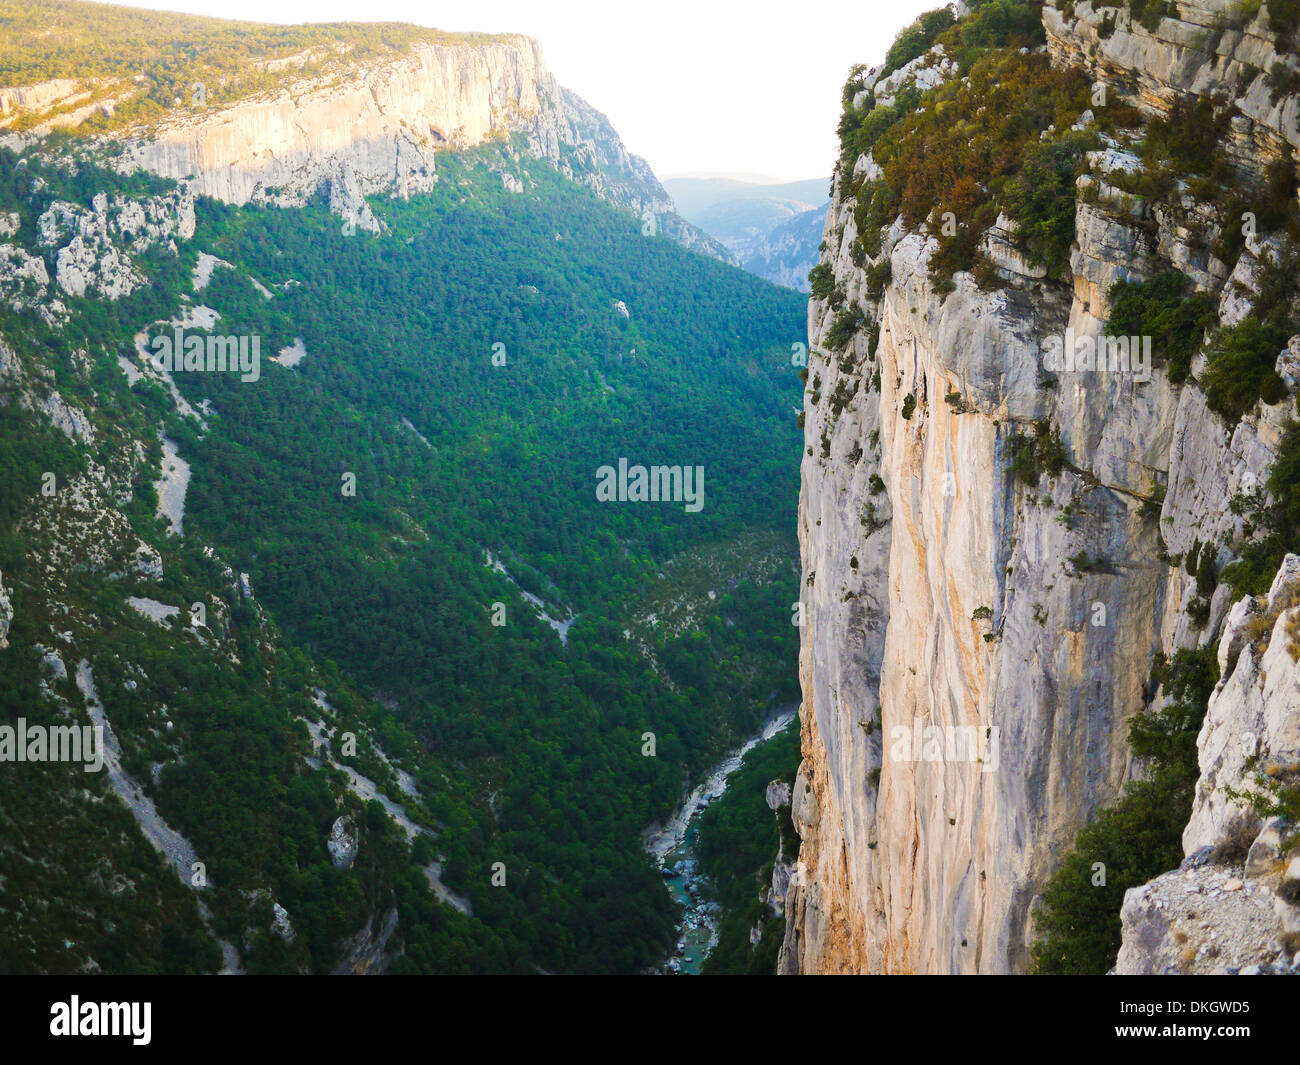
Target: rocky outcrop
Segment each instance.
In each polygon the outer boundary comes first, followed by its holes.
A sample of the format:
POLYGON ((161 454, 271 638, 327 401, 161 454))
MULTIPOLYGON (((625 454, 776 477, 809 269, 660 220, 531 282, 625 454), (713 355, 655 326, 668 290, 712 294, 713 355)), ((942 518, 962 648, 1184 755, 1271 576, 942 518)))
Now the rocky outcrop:
MULTIPOLYGON (((147 139, 128 139, 127 161, 165 177, 190 181, 193 190, 236 205, 256 200, 298 204, 321 187, 328 187, 333 208, 359 210, 361 196, 382 192, 404 195, 429 188, 435 179, 437 148, 472 146, 536 120, 543 107, 539 91, 546 76, 539 47, 527 38, 505 38, 483 43, 422 43, 398 60, 359 66, 350 72, 290 84, 280 91, 162 123, 147 139)), ((360 222, 373 229, 372 218, 360 222)))
POLYGON ((885 77, 871 81, 870 88, 878 105, 891 106, 896 102, 898 91, 907 85, 923 91, 936 87, 954 75, 958 66, 946 54, 942 44, 938 44, 885 77))
POLYGON ((1280 892, 1300 887, 1300 868, 1264 877, 1244 879, 1242 866, 1198 865, 1189 858, 1181 868, 1126 893, 1121 916, 1124 938, 1114 972, 1119 975, 1223 975, 1300 974, 1300 908, 1285 902, 1280 892))
MULTIPOLYGON (((1161 381, 1106 374, 1045 390, 1040 341, 1067 326, 1096 337, 1103 323, 1085 303, 1056 300, 1029 275, 997 293, 983 294, 965 277, 946 299, 933 293, 926 272, 930 245, 917 235, 891 242, 892 277, 879 310, 880 341, 872 354, 860 336, 844 358, 821 354, 831 314, 813 303, 810 373, 822 400, 808 406, 800 517, 807 617, 802 654, 805 762, 796 789, 796 822, 805 834, 801 856, 809 878, 794 905, 806 913, 786 943, 801 970, 1002 971, 1023 966, 1031 933, 1030 906, 1057 850, 1120 788, 1128 766, 1124 724, 1140 702, 1168 593, 1156 526, 1142 506, 1167 474, 1172 436, 1150 428, 1172 423, 1178 397, 1161 381), (1043 416, 1060 426, 1074 469, 1030 491, 1007 468, 1010 439, 1043 416), (835 393, 853 396, 837 417, 835 393)), ((854 300, 863 287, 847 253, 853 221, 847 216, 827 226, 838 253, 833 263, 854 300)), ((1105 257, 1083 227, 1081 256, 1105 257)))
MULTIPOLYGON (((1242 526, 1228 504, 1235 494, 1264 483, 1293 400, 1257 407, 1228 434, 1194 383, 1174 387, 1163 372, 1069 370, 1047 361, 1051 338, 1101 336, 1111 283, 1179 266, 1198 286, 1229 301, 1228 277, 1248 277, 1262 249, 1249 245, 1238 263, 1221 264, 1203 252, 1173 210, 1143 210, 1129 197, 1107 194, 1108 175, 1127 163, 1119 144, 1094 156, 1080 186, 1068 285, 1050 284, 1017 253, 1010 220, 998 219, 984 245, 1001 282, 987 292, 958 272, 951 292, 937 292, 927 270, 936 241, 894 225, 877 260, 854 261, 854 202, 841 172, 826 222, 823 257, 836 293, 812 300, 799 522, 804 581, 800 663, 803 761, 794 790, 793 818, 802 842, 780 962, 781 972, 1014 972, 1027 968, 1040 890, 1081 827, 1117 798, 1133 773, 1127 739, 1130 719, 1158 698, 1150 683, 1153 657, 1215 640, 1231 606, 1226 585, 1216 591, 1206 619, 1194 623, 1186 609, 1197 589, 1177 559, 1196 544, 1215 543, 1225 564, 1242 526), (1039 421, 1059 429, 1065 464, 1031 485, 1013 471, 1012 454, 1039 421), (857 310, 865 323, 841 350, 832 327, 857 310), (887 255, 890 280, 877 297, 867 276, 887 255)), ((1197 92, 1198 72, 1121 49, 1118 34, 1095 47, 1110 60, 1095 68, 1113 93, 1140 92, 1153 110, 1166 98, 1155 83, 1197 92)), ((1077 58, 1091 9, 1078 2, 1074 21, 1048 8, 1049 43, 1059 63, 1077 58)), ((1257 132, 1240 143, 1259 169, 1269 157, 1269 135, 1257 132)), ((863 156, 851 173, 871 175, 876 165, 863 156)), ((1253 299, 1249 282, 1231 299, 1253 299)), ((869 77, 860 92, 880 91, 869 77)))
MULTIPOLYGON (((55 279, 64 293, 73 296, 95 296, 113 301, 132 293, 143 281, 130 258, 159 244, 175 255, 178 242, 192 238, 195 228, 193 195, 182 189, 166 195, 143 200, 99 194, 94 197, 92 209, 57 200, 44 211, 38 221, 39 244, 52 250, 56 260, 55 279)), ((27 279, 49 283, 42 264, 40 271, 26 270, 27 279)))
POLYGON ((358 850, 358 841, 348 819, 341 815, 333 824, 327 844, 335 870, 345 870, 351 867, 356 858, 358 850))
POLYGON ((11 599, 4 587, 2 574, 0 574, 0 650, 6 649, 8 645, 8 635, 14 615, 14 610, 11 599))
POLYGON ((1190 819, 1183 835, 1184 852, 1190 855, 1208 846, 1222 849, 1251 840, 1261 827, 1259 814, 1231 796, 1231 790, 1248 795, 1260 790, 1252 769, 1258 765, 1266 780, 1278 781, 1300 770, 1300 613, 1300 556, 1287 557, 1267 596, 1239 600, 1230 611, 1219 647, 1220 683, 1210 702, 1198 741, 1200 775, 1190 819))
POLYGON ((342 958, 333 971, 333 975, 377 975, 385 973, 388 969, 390 961, 387 945, 398 925, 398 913, 395 907, 387 911, 377 922, 373 915, 361 931, 345 940, 342 946, 342 958))
MULTIPOLYGON (((40 411, 61 432, 70 439, 78 442, 93 443, 95 439, 95 429, 86 413, 66 402, 63 396, 50 384, 54 376, 44 372, 33 375, 26 372, 15 350, 0 339, 0 386, 5 392, 12 391, 16 394, 19 405, 26 410, 40 411)), ((88 362, 85 352, 76 352, 76 358, 88 362)))
MULTIPOLYGON (((786 859, 787 841, 783 832, 782 845, 777 854, 774 862, 770 884, 764 889, 762 896, 773 916, 784 917, 785 901, 791 880, 795 874, 794 863, 786 859)), ((768 807, 777 816, 778 826, 782 824, 781 811, 791 806, 792 798, 792 783, 775 779, 769 783, 765 792, 765 800, 768 807)))
POLYGON ((1283 817, 1261 814, 1285 792, 1300 787, 1300 568, 1300 556, 1287 557, 1267 596, 1239 600, 1230 611, 1218 649, 1222 677, 1212 697, 1198 739, 1200 776, 1182 846, 1187 857, 1180 868, 1126 893, 1122 912, 1123 942, 1115 968, 1119 974, 1300 972, 1300 862, 1294 848, 1300 828, 1283 817))
POLYGON ((6 118, 19 112, 41 112, 75 97, 81 90, 80 79, 59 78, 27 86, 0 89, 0 117, 6 118))
POLYGON ((784 919, 786 915, 785 904, 792 880, 797 876, 797 870, 792 858, 797 842, 789 837, 784 814, 789 810, 792 800, 792 783, 778 779, 769 782, 765 790, 765 802, 775 815, 778 828, 779 843, 768 882, 759 889, 758 900, 763 904, 756 921, 750 928, 749 940, 751 947, 757 946, 767 934, 774 939, 781 935, 781 926, 773 926, 773 922, 784 919))
POLYGON ((1272 94, 1267 77, 1277 63, 1290 70, 1297 69, 1297 56, 1277 48, 1275 35, 1267 28, 1267 11, 1255 4, 1255 15, 1245 15, 1246 6, 1230 0, 1177 0, 1175 17, 1161 18, 1153 30, 1146 27, 1124 7, 1103 7, 1090 0, 1051 4, 1044 7, 1043 18, 1053 56, 1063 62, 1078 63, 1150 112, 1167 112, 1177 98, 1191 94, 1203 97, 1220 91, 1231 96, 1238 114, 1231 126, 1233 160, 1261 173, 1266 164, 1280 157, 1285 145, 1300 146, 1300 99, 1293 93, 1272 94), (1114 30, 1107 35, 1102 26, 1108 17, 1113 20, 1114 30))
POLYGON ((272 933, 291 943, 296 937, 290 917, 286 909, 278 902, 273 902, 272 933))
POLYGON ((645 160, 628 152, 608 118, 575 94, 556 84, 551 74, 543 76, 540 90, 541 110, 522 126, 530 152, 553 163, 562 173, 614 205, 630 211, 642 219, 642 230, 648 235, 661 234, 689 248, 730 263, 736 260, 721 243, 679 217, 673 202, 645 160))

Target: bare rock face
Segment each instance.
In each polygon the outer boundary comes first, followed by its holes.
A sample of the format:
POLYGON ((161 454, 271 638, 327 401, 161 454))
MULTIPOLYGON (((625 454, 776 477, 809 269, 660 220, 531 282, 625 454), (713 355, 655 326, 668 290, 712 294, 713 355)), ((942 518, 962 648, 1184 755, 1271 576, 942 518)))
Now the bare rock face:
POLYGON ((333 971, 334 975, 378 975, 387 971, 390 960, 386 947, 398 924, 398 911, 392 907, 377 923, 373 915, 359 932, 345 940, 342 946, 342 959, 333 971))
MULTIPOLYGON (((39 244, 56 250, 56 280, 62 291, 73 296, 93 295, 114 301, 133 292, 143 280, 131 261, 131 255, 160 244, 175 254, 177 240, 185 241, 194 235, 195 223, 193 196, 186 190, 142 201, 99 194, 94 198, 92 210, 57 200, 38 219, 39 244)), ((27 279, 47 282, 28 267, 25 272, 27 279)))
POLYGON ((12 602, 3 585, 3 575, 0 573, 0 651, 8 647, 8 633, 11 627, 14 614, 12 602))
POLYGON ((35 301, 30 298, 32 294, 42 295, 49 283, 49 276, 44 260, 27 252, 16 245, 2 244, 0 248, 0 290, 14 309, 21 309, 25 306, 31 306, 35 301))
MULTIPOLYGON (((822 399, 808 406, 800 517, 807 619, 801 654, 805 762, 796 789, 796 811, 817 807, 819 815, 795 817, 804 841, 784 964, 799 971, 1002 972, 1023 966, 1029 945, 1031 903, 1057 849, 1103 804, 1117 796, 1127 769, 1125 718, 1139 704, 1165 595, 1155 524, 1142 514, 1142 501, 1168 465, 1169 432, 1153 436, 1142 427, 1172 423, 1176 398, 1162 382, 1103 375, 1064 382, 1054 394, 1044 389, 1040 340, 1065 326, 1096 336, 1102 322, 1084 306, 1031 299, 1016 285, 986 295, 965 277, 945 299, 931 292, 926 270, 931 247, 908 234, 892 244, 892 282, 881 301, 879 342, 873 354, 858 340, 844 357, 819 352, 831 315, 813 303, 810 383, 822 399), (1045 415, 1064 428, 1069 455, 1089 476, 1067 472, 1032 492, 1016 482, 1006 459, 1012 435, 1045 415), (831 397, 851 391, 853 397, 837 415, 831 397)), ((827 235, 837 249, 851 239, 852 220, 831 218, 827 235)), ((853 299, 857 271, 846 255, 833 263, 853 299)), ((1085 255, 1104 256, 1083 230, 1085 255)))
MULTIPOLYGON (((1185 611, 1197 589, 1177 558, 1201 544, 1229 544, 1242 529, 1229 501, 1264 484, 1293 402, 1258 407, 1227 433, 1193 382, 1175 387, 1161 371, 1066 369, 1049 361, 1050 339, 1101 337, 1112 282, 1177 267, 1216 296, 1236 275, 1241 314, 1249 307, 1260 247, 1247 247, 1240 263, 1220 263, 1194 248, 1184 213, 1142 210, 1108 186, 1108 175, 1136 161, 1116 150, 1095 153, 1080 184, 1097 194, 1079 197, 1068 286, 1048 284, 1014 251, 1012 226, 1000 219, 985 245, 1003 284, 987 293, 959 272, 949 293, 936 292, 927 274, 934 243, 895 224, 882 243, 892 279, 874 299, 866 275, 880 260, 854 264, 854 200, 836 179, 821 262, 830 268, 836 294, 812 301, 799 522, 803 569, 800 669, 803 760, 792 799, 802 850, 786 896, 788 923, 779 963, 781 972, 1015 972, 1028 966, 1040 891, 1080 828, 1117 799, 1131 775, 1128 724, 1158 696, 1150 684, 1153 655, 1214 642, 1233 604, 1223 584, 1199 626, 1185 611), (1040 420, 1059 429, 1066 464, 1031 485, 1015 473, 1011 456, 1040 420), (831 325, 851 309, 868 322, 841 350, 830 347, 831 325)), ((1188 839, 1216 838, 1229 818, 1217 781, 1238 771, 1229 749, 1246 731, 1280 751, 1293 750, 1295 666, 1282 642, 1268 650, 1244 651, 1211 707, 1200 749, 1208 791, 1198 797, 1188 839)), ((1096 43, 1095 71, 1113 87, 1140 85, 1143 106, 1158 110, 1174 90, 1196 91, 1203 74, 1170 40, 1182 31, 1166 20, 1154 38, 1138 28, 1097 44, 1087 28, 1101 17, 1081 0, 1071 21, 1049 7, 1044 15, 1054 59, 1075 62, 1096 43)), ((1239 150, 1263 167, 1289 114, 1285 106, 1240 138, 1239 150)), ((1236 878, 1259 825, 1256 818, 1233 856, 1236 878)), ((1237 66, 1259 41, 1240 33, 1231 46, 1237 66)), ((1270 891, 1251 889, 1265 921, 1274 921, 1270 891)), ((1224 4, 1179 3, 1186 19, 1224 4)), ((870 176, 875 163, 863 156, 852 172, 870 176)))
POLYGON ((1287 556, 1267 596, 1240 600, 1229 612, 1218 654, 1222 678, 1211 698, 1198 740, 1200 773, 1191 816, 1183 836, 1183 867, 1127 892, 1122 910, 1123 942, 1115 967, 1119 974, 1204 973, 1300 973, 1300 863, 1293 850, 1300 828, 1283 817, 1261 815, 1282 789, 1300 785, 1300 604, 1300 556, 1287 556))
POLYGON ((80 91, 82 83, 77 79, 54 79, 28 86, 0 89, 0 116, 7 116, 19 110, 42 110, 67 99, 80 91))
MULTIPOLYGON (((236 204, 258 202, 299 206, 320 189, 326 189, 330 208, 350 228, 378 233, 380 225, 364 198, 380 194, 404 198, 431 189, 437 180, 437 151, 467 147, 518 134, 532 153, 610 202, 642 217, 648 229, 727 261, 732 257, 720 244, 682 220, 646 162, 628 152, 606 118, 556 82, 545 65, 539 43, 524 36, 504 36, 487 40, 417 44, 403 57, 360 65, 344 73, 309 79, 217 109, 167 120, 154 130, 129 136, 119 167, 138 168, 187 183, 193 192, 236 204)), ((73 262, 69 268, 70 283, 81 283, 73 262)))
POLYGON ((347 817, 341 816, 333 823, 327 844, 334 867, 339 870, 345 870, 351 867, 358 853, 358 841, 347 817))
POLYGON ((1165 975, 1300 974, 1300 924, 1288 931, 1281 906, 1292 924, 1291 910, 1300 916, 1300 908, 1285 903, 1277 893, 1283 880, 1278 876, 1243 879, 1240 866, 1198 865, 1188 861, 1183 867, 1126 893, 1121 915, 1124 937, 1114 972, 1120 975, 1165 975))
POLYGON ((439 146, 467 147, 508 132, 542 110, 537 88, 544 72, 539 46, 528 38, 505 38, 485 43, 423 43, 400 60, 360 67, 348 79, 326 78, 302 82, 271 95, 250 98, 211 112, 166 123, 148 139, 129 143, 129 160, 165 177, 192 180, 194 191, 236 204, 257 200, 299 203, 323 184, 349 174, 365 195, 386 190, 402 195, 430 187, 435 178, 434 154, 439 146))
POLYGON ((294 940, 296 936, 287 910, 278 902, 273 902, 273 908, 272 929, 273 933, 285 940, 290 942, 294 940))
POLYGON ((791 801, 792 787, 789 783, 778 780, 775 780, 769 783, 765 791, 765 800, 770 810, 776 811, 785 806, 790 805, 791 801))
POLYGON ((1223 848, 1236 840, 1253 838, 1260 827, 1260 815, 1225 792, 1227 787, 1243 793, 1260 790, 1250 770, 1257 765, 1278 780, 1290 770, 1300 771, 1300 670, 1295 661, 1300 652, 1300 638, 1296 635, 1300 609, 1300 557, 1292 555, 1285 560, 1267 596, 1239 601, 1230 613, 1220 645, 1221 680, 1211 700, 1198 740, 1200 774, 1192 814, 1183 836, 1183 850, 1188 855, 1206 846, 1223 848))
POLYGON ((1276 62, 1294 68, 1295 58, 1277 50, 1264 10, 1246 19, 1235 0, 1178 0, 1175 18, 1164 17, 1152 31, 1133 19, 1127 10, 1100 6, 1086 0, 1074 4, 1044 7, 1043 19, 1053 57, 1080 64, 1104 80, 1132 85, 1135 102, 1150 112, 1167 112, 1177 96, 1188 92, 1203 95, 1225 90, 1233 96, 1241 117, 1232 126, 1232 150, 1236 161, 1251 164, 1260 171, 1289 145, 1300 146, 1300 99, 1290 93, 1273 100, 1265 77, 1276 62), (1114 32, 1104 37, 1100 29, 1107 14, 1114 18, 1114 32))
POLYGON ((913 86, 921 91, 936 87, 956 74, 958 65, 946 56, 942 44, 937 44, 925 53, 873 84, 872 88, 877 104, 892 107, 900 90, 906 86, 913 86))

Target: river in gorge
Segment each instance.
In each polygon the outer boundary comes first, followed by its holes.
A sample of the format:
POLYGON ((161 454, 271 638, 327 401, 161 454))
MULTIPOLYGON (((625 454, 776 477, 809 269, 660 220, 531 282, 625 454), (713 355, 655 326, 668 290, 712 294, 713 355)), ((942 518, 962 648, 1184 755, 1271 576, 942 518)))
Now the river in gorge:
POLYGON ((740 767, 746 755, 757 746, 771 740, 784 731, 798 717, 796 704, 781 709, 766 722, 762 730, 752 736, 713 767, 704 781, 692 791, 665 825, 653 827, 647 834, 646 845, 658 864, 675 901, 683 910, 675 953, 660 969, 666 973, 698 974, 715 943, 719 908, 708 896, 708 883, 699 874, 695 850, 700 814, 726 792, 727 778, 740 767))

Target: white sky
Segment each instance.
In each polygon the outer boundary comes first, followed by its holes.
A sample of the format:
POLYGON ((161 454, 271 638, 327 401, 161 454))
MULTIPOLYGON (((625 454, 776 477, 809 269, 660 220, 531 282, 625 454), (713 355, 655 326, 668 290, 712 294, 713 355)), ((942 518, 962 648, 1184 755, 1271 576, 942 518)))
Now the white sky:
POLYGON ((608 0, 189 0, 134 0, 134 6, 264 22, 405 21, 453 31, 518 32, 540 39, 548 65, 559 81, 608 115, 630 150, 647 158, 660 177, 686 172, 752 172, 786 180, 828 176, 837 153, 835 133, 842 83, 853 63, 878 64, 898 30, 945 0, 750 0, 655 0, 633 6, 608 0))

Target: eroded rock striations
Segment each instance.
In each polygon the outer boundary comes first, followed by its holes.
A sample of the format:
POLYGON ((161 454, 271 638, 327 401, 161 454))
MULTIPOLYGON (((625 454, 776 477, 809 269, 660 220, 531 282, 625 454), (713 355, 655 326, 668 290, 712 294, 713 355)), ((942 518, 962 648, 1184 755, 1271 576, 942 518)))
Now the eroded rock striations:
MULTIPOLYGON (((794 789, 793 816, 802 841, 779 966, 781 972, 1012 972, 1029 968, 1039 893, 1078 831, 1143 771, 1129 753, 1128 726, 1134 715, 1160 701, 1151 684, 1153 656, 1218 640, 1232 603, 1228 586, 1218 585, 1203 619, 1189 616, 1196 580, 1176 561, 1202 543, 1226 564, 1244 529, 1229 501, 1265 483, 1294 403, 1294 384, 1275 403, 1258 403, 1234 427, 1211 412, 1194 377, 1173 385, 1166 373, 1049 372, 1042 355, 1047 337, 1101 337, 1112 283, 1177 268, 1214 299, 1226 324, 1248 310, 1267 243, 1250 239, 1235 261, 1219 262, 1181 214, 1148 207, 1110 187, 1110 174, 1139 162, 1117 145, 1087 157, 1065 283, 1050 283, 1015 247, 1013 223, 1000 218, 982 241, 1000 282, 987 290, 962 271, 939 293, 927 267, 937 241, 895 221, 875 258, 856 255, 853 181, 879 173, 869 154, 837 173, 821 262, 836 297, 812 298, 799 527, 804 577, 800 664, 803 760, 794 789), (1032 487, 1012 471, 1015 448, 1038 421, 1059 428, 1064 464, 1032 487), (851 340, 835 336, 850 311, 862 314, 851 340)), ((1147 32, 1123 11, 1080 3, 1043 8, 1052 64, 1083 64, 1114 100, 1127 99, 1148 114, 1164 114, 1176 99, 1231 88, 1233 161, 1258 174, 1300 140, 1294 95, 1271 105, 1260 72, 1280 57, 1262 24, 1222 32, 1210 58, 1190 47, 1231 5, 1180 0, 1178 16, 1147 32), (1097 31, 1106 14, 1118 21, 1109 38, 1097 31)), ((1201 785, 1186 841, 1190 853, 1236 832, 1248 847, 1261 826, 1222 790, 1244 774, 1235 736, 1249 730, 1281 760, 1296 758, 1295 663, 1274 631, 1273 641, 1240 649, 1212 704, 1201 737, 1201 785)), ((941 53, 911 64, 931 88, 948 72, 941 53)), ((897 94, 906 78, 863 78, 859 96, 897 94)), ((1258 904, 1274 927, 1271 886, 1258 904)), ((1245 622, 1234 610, 1229 635, 1245 622)))

